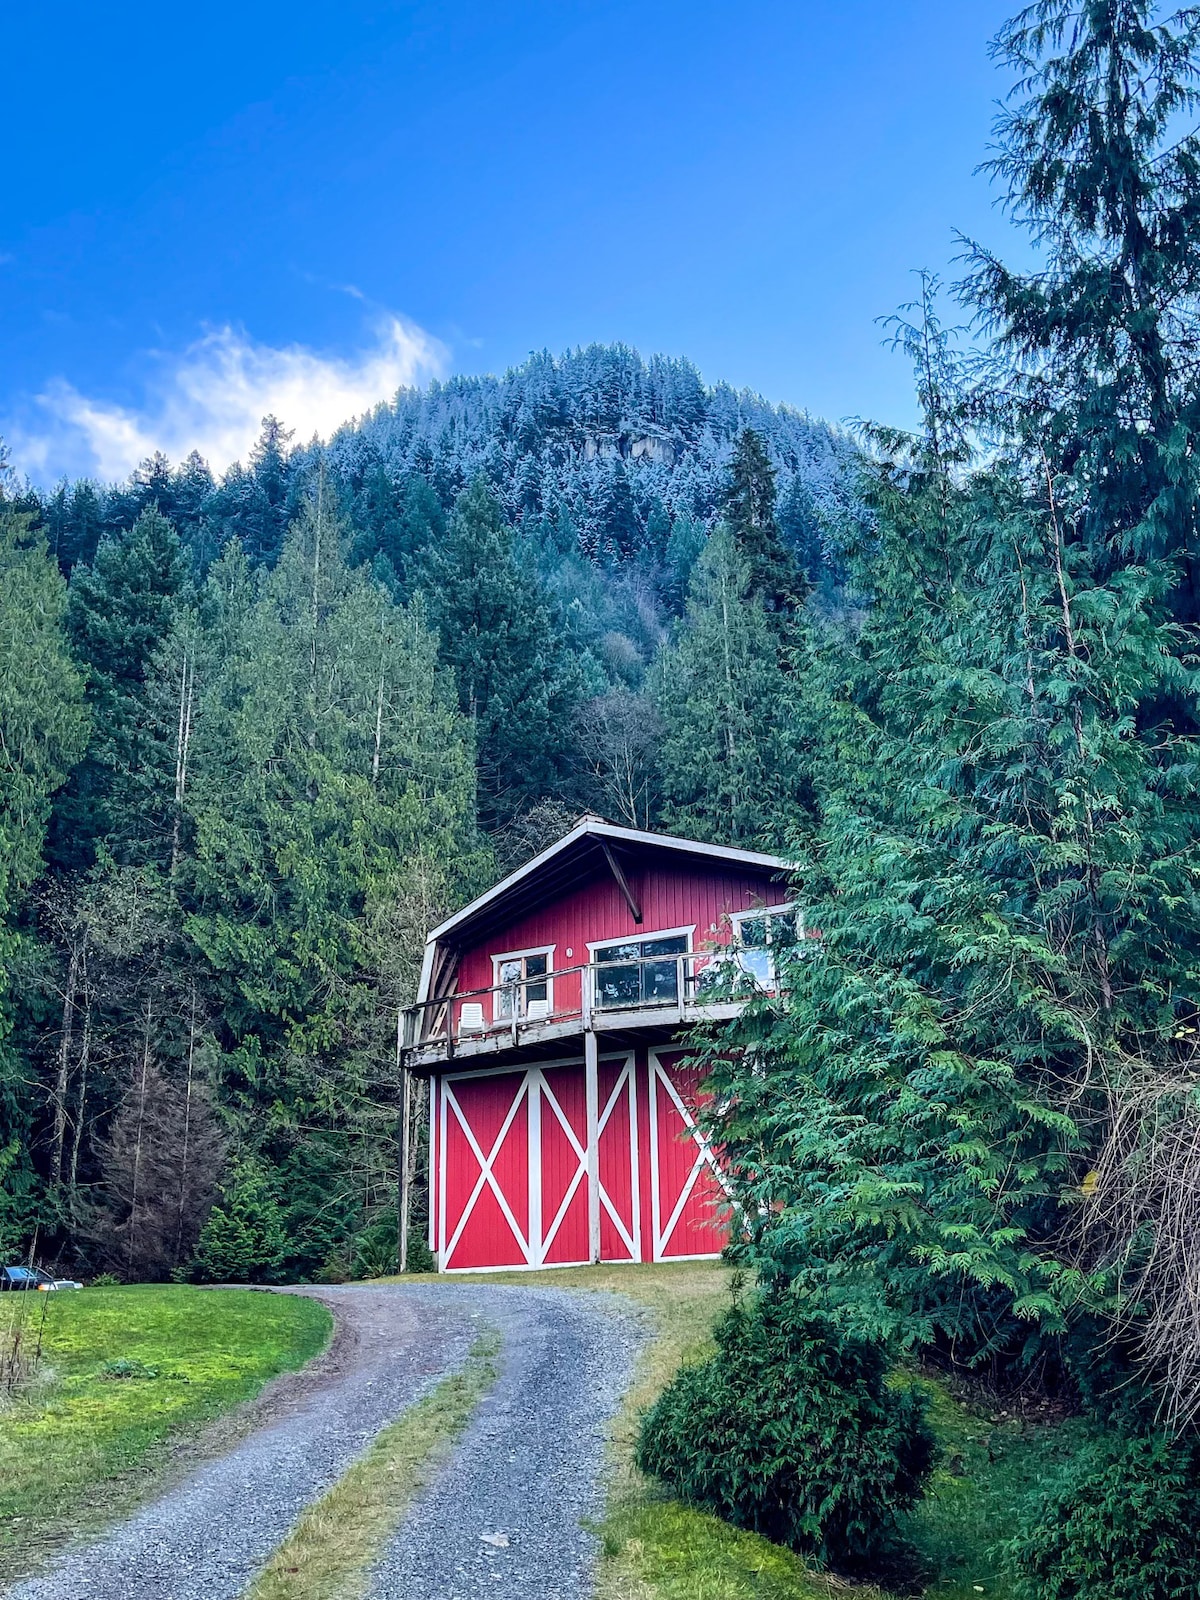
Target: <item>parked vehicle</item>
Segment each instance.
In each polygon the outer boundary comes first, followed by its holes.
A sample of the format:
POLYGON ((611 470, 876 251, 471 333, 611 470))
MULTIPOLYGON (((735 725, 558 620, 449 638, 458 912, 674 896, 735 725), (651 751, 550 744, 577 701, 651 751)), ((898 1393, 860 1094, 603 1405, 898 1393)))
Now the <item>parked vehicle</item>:
POLYGON ((83 1286, 80 1281, 54 1277, 40 1268, 16 1265, 0 1268, 0 1290, 32 1290, 44 1292, 63 1290, 80 1290, 83 1286))

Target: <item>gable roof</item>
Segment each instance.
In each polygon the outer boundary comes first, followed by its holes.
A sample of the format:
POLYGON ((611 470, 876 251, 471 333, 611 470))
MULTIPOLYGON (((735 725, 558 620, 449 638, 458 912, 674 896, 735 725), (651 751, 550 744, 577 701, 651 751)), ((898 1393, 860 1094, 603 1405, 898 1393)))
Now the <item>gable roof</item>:
POLYGON ((583 871, 611 867, 610 854, 616 851, 641 854, 646 851, 667 851, 696 860, 742 866, 775 878, 792 870, 788 862, 778 856, 613 825, 589 814, 564 836, 429 932, 418 998, 427 1000, 435 947, 444 942, 459 944, 516 919, 536 906, 576 886, 583 871))

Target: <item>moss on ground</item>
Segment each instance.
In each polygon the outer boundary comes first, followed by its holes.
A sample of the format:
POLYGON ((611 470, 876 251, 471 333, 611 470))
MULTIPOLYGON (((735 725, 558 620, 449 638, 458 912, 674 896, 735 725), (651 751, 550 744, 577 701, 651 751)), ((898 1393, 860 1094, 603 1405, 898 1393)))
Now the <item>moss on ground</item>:
POLYGON ((327 1308, 311 1299, 238 1290, 201 1290, 184 1286, 138 1286, 30 1296, 14 1295, 0 1299, 0 1335, 22 1317, 27 1344, 36 1339, 43 1314, 41 1365, 37 1376, 14 1396, 0 1398, 0 1579, 12 1579, 50 1545, 125 1509, 154 1485, 175 1441, 254 1395, 275 1375, 300 1367, 327 1343, 333 1323, 327 1308))
POLYGON ((971 1388, 923 1375, 913 1379, 930 1395, 930 1415, 943 1452, 926 1497, 912 1517, 906 1530, 934 1575, 926 1592, 928 1600, 979 1600, 980 1595, 1006 1600, 1011 1593, 993 1556, 997 1545, 1013 1533, 1016 1511, 1030 1491, 1064 1467, 1090 1435, 1089 1424, 1080 1417, 1022 1415, 1001 1403, 972 1396, 971 1388))

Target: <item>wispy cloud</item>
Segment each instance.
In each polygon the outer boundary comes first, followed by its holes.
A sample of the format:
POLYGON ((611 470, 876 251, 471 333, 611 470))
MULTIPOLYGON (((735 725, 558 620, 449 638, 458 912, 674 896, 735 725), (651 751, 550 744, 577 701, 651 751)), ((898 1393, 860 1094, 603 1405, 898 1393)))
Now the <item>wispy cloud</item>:
POLYGON ((42 481, 67 473, 88 472, 108 482, 121 479, 157 450, 176 462, 195 448, 217 472, 247 455, 266 414, 274 414, 304 442, 315 434, 326 438, 337 426, 391 396, 398 388, 427 380, 445 370, 448 352, 437 340, 407 320, 389 314, 376 322, 372 344, 351 357, 328 356, 298 344, 277 348, 255 343, 246 334, 228 326, 213 330, 176 357, 157 356, 159 371, 142 407, 127 407, 84 394, 63 379, 50 383, 36 398, 36 409, 27 422, 9 428, 14 464, 42 481))

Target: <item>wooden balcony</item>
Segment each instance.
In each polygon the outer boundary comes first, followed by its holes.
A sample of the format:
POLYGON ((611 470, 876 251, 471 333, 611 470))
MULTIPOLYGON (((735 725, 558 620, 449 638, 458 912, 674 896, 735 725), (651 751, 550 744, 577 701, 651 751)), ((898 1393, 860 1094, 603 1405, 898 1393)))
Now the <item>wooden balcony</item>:
POLYGON ((762 976, 743 964, 736 953, 705 951, 592 963, 552 971, 536 980, 458 993, 409 1007, 402 1015, 402 1058, 407 1069, 421 1074, 456 1062, 505 1057, 515 1065, 572 1051, 573 1044, 591 1032, 619 1044, 662 1041, 680 1029, 699 1022, 728 1020, 739 1015, 750 998, 765 991, 762 976))

